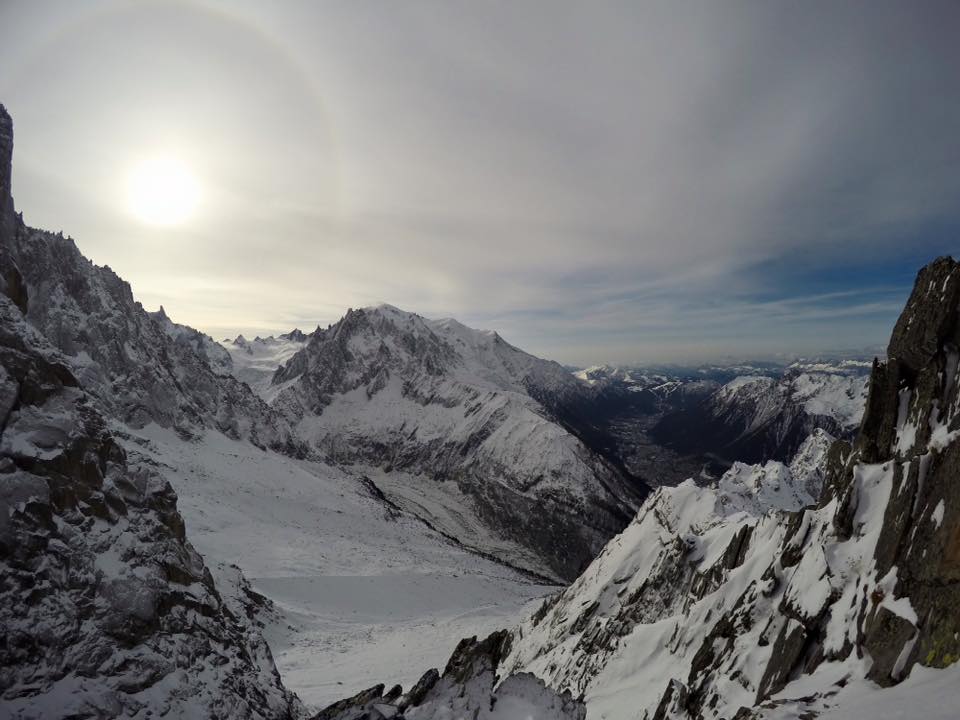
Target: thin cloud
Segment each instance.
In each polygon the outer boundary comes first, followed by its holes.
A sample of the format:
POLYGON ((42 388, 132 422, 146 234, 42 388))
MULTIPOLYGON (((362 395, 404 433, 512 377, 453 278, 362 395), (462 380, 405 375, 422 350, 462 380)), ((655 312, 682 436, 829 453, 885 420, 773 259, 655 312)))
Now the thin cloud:
POLYGON ((29 222, 71 232, 86 253, 125 276, 148 308, 163 303, 173 318, 217 333, 258 332, 335 321, 345 309, 384 300, 412 310, 495 328, 521 347, 573 363, 816 348, 879 342, 887 333, 911 283, 893 270, 954 250, 960 223, 960 51, 955 40, 960 8, 955 2, 742 3, 344 4, 231 2, 227 3, 130 4, 105 1, 86 3, 6 3, 0 11, 0 41, 6 49, 0 91, 18 126, 14 193, 29 222), (122 208, 122 178, 133 158, 159 146, 177 148, 203 182, 206 201, 194 223, 161 232, 135 224, 122 208))

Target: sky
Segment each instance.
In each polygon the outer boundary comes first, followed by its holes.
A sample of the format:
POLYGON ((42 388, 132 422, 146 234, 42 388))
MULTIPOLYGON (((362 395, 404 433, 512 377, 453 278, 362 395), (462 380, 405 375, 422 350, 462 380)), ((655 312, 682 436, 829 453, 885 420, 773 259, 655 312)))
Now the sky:
POLYGON ((220 337, 271 333, 334 323, 347 309, 385 302, 431 317, 453 316, 474 327, 493 329, 527 351, 572 364, 662 362, 804 354, 884 345, 922 263, 960 248, 960 2, 765 2, 384 2, 380 0, 309 2, 75 2, 0 1, 0 98, 15 120, 14 197, 28 224, 71 235, 88 257, 119 272, 148 310, 163 305, 172 318, 220 337), (193 185, 189 206, 174 222, 147 222, 133 195, 137 173, 158 159, 175 162, 193 185))

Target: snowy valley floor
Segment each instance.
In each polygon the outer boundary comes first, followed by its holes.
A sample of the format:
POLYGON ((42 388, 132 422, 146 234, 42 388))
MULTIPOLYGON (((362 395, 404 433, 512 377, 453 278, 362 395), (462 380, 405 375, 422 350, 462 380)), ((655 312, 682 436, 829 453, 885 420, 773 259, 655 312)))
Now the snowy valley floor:
POLYGON ((538 598, 558 588, 537 583, 508 568, 461 549, 414 517, 392 512, 366 488, 360 476, 333 467, 296 461, 211 432, 199 443, 184 442, 172 432, 151 426, 123 440, 129 453, 155 463, 176 489, 190 540, 208 560, 238 565, 257 590, 275 602, 280 613, 266 633, 284 682, 311 708, 319 708, 379 682, 396 682, 408 687, 428 668, 442 668, 459 639, 514 625, 538 598))

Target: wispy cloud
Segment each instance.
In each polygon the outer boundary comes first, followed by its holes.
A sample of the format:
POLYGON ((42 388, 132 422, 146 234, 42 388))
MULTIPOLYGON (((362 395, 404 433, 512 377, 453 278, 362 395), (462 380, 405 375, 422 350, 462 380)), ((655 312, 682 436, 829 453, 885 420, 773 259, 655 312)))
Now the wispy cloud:
POLYGON ((174 318, 223 334, 335 321, 346 307, 382 302, 498 328, 521 347, 572 362, 817 349, 883 341, 904 300, 917 265, 956 247, 960 223, 960 55, 955 36, 960 10, 956 2, 650 3, 398 4, 233 3, 123 4, 104 2, 4 5, 0 12, 0 95, 18 123, 15 195, 29 222, 69 231, 95 260, 118 269, 148 306, 164 305, 174 318), (193 161, 207 198, 196 223, 163 232, 137 226, 123 210, 121 179, 132 158, 154 146, 174 146, 193 161))

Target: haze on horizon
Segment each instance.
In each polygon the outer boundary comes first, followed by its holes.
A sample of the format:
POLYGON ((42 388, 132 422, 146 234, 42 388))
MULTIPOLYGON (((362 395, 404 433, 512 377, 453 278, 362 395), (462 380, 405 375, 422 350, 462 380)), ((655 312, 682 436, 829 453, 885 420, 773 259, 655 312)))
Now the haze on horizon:
POLYGON ((569 363, 669 361, 814 353, 882 344, 903 306, 918 268, 933 257, 960 251, 960 3, 946 2, 441 3, 191 1, 167 2, 7 0, 0 8, 0 98, 16 122, 13 195, 28 224, 72 235, 87 256, 118 271, 149 310, 163 304, 172 318, 220 337, 271 333, 335 322, 346 309, 385 302, 432 317, 452 316, 471 326, 494 329, 524 350, 569 363))

